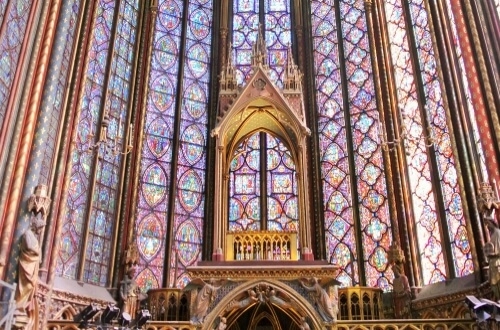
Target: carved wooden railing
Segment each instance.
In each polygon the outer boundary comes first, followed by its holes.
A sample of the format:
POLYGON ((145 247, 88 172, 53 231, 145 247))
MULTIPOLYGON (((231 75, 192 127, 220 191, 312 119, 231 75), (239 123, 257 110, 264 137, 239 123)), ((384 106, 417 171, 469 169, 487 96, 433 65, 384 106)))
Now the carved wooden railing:
POLYGON ((235 260, 298 260, 299 256, 297 246, 297 232, 255 231, 249 232, 231 232, 226 235, 226 260, 230 261, 235 260))
POLYGON ((383 319, 382 290, 378 288, 368 287, 361 287, 358 286, 354 287, 338 288, 338 296, 339 320, 376 320, 383 319))
POLYGON ((151 315, 152 321, 188 321, 189 317, 190 295, 182 290, 174 288, 163 288, 161 289, 153 289, 148 291, 148 305, 151 315))

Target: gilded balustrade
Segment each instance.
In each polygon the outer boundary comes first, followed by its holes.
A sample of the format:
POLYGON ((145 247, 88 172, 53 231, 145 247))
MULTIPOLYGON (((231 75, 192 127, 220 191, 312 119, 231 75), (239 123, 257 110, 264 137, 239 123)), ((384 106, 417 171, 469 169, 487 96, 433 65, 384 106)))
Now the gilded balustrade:
POLYGON ((189 320, 189 314, 190 298, 188 294, 177 288, 163 288, 159 289, 152 289, 148 291, 148 306, 150 310, 152 321, 185 321, 189 320))
POLYGON ((297 232, 256 231, 251 231, 247 232, 229 232, 226 237, 226 261, 249 260, 299 260, 299 254, 297 242, 297 232))
POLYGON ((363 287, 358 286, 354 287, 338 288, 338 294, 339 320, 376 320, 383 319, 382 290, 378 288, 370 287, 363 287))

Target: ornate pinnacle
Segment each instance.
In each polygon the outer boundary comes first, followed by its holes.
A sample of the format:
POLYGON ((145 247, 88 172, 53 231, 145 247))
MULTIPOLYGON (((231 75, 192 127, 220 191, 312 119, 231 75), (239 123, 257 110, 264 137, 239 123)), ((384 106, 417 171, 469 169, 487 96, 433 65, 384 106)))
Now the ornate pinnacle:
POLYGON ((45 184, 40 184, 35 187, 34 192, 28 199, 28 210, 36 215, 37 214, 41 213, 42 217, 45 219, 49 210, 51 200, 48 195, 48 188, 45 184))
POLYGON ((268 60, 267 51, 264 38, 262 34, 262 27, 260 23, 259 25, 257 38, 256 40, 252 47, 252 67, 254 70, 260 65, 267 69, 268 65, 268 60))

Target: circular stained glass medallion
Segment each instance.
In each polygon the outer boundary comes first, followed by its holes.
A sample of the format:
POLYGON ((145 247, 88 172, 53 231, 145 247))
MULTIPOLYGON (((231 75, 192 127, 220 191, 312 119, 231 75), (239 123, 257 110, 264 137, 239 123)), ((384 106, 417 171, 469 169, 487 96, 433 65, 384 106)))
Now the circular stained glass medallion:
POLYGON ((206 38, 209 35, 211 22, 209 17, 205 11, 201 9, 198 9, 193 11, 191 15, 190 26, 192 32, 195 37, 199 40, 206 38))
POLYGON ((167 30, 172 30, 176 28, 180 22, 180 18, 182 14, 181 9, 178 4, 176 0, 169 0, 162 2, 159 9, 158 16, 161 23, 167 30))
POLYGON ((189 125, 184 131, 182 135, 182 141, 185 141, 182 144, 182 151, 187 161, 192 165, 196 164, 200 160, 204 153, 205 138, 198 126, 194 125, 189 125))
POLYGON ((158 203, 164 199, 166 192, 167 176, 164 170, 157 164, 152 164, 145 170, 142 179, 143 182, 142 187, 143 195, 149 206, 153 207, 157 205, 158 203))
POLYGON ((151 214, 141 221, 138 227, 137 240, 138 238, 138 248, 140 253, 146 260, 150 260, 159 252, 163 242, 164 231, 162 225, 155 215, 151 214))
POLYGON ((202 199, 202 195, 201 193, 204 186, 203 181, 197 173, 193 170, 188 170, 180 179, 178 184, 179 186, 179 199, 182 206, 188 213, 192 212, 199 206, 202 199))
POLYGON ((158 158, 160 158, 168 151, 171 144, 170 142, 171 132, 167 123, 160 117, 159 117, 152 121, 147 130, 147 144, 151 152, 158 158))

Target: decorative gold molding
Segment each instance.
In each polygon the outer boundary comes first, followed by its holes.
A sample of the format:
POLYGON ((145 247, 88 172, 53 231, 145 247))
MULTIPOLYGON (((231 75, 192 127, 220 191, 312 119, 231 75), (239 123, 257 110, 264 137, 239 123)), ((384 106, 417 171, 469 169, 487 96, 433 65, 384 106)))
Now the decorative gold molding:
POLYGON ((242 280, 266 278, 285 280, 290 280, 300 278, 309 278, 313 277, 324 278, 334 277, 339 267, 321 262, 313 262, 305 263, 294 261, 265 261, 256 262, 249 261, 245 262, 241 261, 230 262, 211 263, 211 265, 190 267, 188 271, 190 278, 200 278, 206 280, 213 278, 227 278, 235 280, 242 280))

